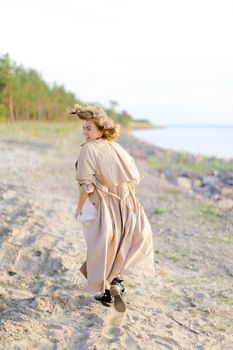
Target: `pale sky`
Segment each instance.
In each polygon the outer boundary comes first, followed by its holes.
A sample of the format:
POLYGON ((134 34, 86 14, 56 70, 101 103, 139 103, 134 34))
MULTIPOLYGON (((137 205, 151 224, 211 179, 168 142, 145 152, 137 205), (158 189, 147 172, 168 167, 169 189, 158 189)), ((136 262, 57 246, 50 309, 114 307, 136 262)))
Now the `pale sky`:
POLYGON ((76 96, 84 101, 99 102, 108 107, 110 99, 119 102, 119 110, 126 109, 134 118, 147 118, 158 124, 233 124, 233 0, 84 0, 0 0, 0 54, 9 53, 12 59, 28 68, 35 68, 49 84, 54 82, 64 85, 67 90, 74 92, 76 96))

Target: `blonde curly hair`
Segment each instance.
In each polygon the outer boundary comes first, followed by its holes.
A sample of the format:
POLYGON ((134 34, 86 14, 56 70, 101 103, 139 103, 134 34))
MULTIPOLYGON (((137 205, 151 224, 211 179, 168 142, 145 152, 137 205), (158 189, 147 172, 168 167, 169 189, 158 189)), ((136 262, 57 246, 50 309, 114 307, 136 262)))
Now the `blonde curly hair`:
POLYGON ((93 121, 99 130, 103 132, 102 138, 107 140, 109 141, 116 140, 119 136, 120 130, 120 126, 119 124, 115 124, 114 122, 107 114, 103 109, 92 105, 83 105, 77 104, 72 107, 69 107, 67 111, 71 114, 75 114, 82 120, 89 120, 93 121))

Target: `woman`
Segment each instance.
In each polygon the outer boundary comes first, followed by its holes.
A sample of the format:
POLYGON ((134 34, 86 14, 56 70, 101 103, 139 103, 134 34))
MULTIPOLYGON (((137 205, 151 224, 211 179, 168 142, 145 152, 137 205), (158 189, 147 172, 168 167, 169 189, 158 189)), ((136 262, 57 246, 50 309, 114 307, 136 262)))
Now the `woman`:
POLYGON ((114 123, 103 110, 92 106, 85 106, 75 105, 69 112, 76 115, 84 121, 83 132, 86 142, 82 145, 76 165, 76 176, 79 186, 79 197, 75 215, 82 223, 87 246, 87 258, 80 270, 87 280, 89 291, 103 293, 95 295, 95 299, 108 306, 113 302, 117 311, 124 312, 126 307, 123 295, 125 289, 123 279, 119 276, 126 275, 136 275, 142 273, 153 277, 154 273, 153 249, 151 228, 141 205, 135 197, 135 185, 139 182, 140 177, 133 158, 115 141, 119 135, 119 126, 114 123))

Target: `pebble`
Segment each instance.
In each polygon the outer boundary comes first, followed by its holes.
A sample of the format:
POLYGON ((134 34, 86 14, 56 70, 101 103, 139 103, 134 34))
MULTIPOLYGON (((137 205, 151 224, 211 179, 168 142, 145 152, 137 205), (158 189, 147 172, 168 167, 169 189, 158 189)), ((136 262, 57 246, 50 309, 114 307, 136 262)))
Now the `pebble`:
POLYGON ((195 292, 194 295, 195 293, 195 298, 200 299, 205 299, 209 298, 209 294, 205 292, 195 292))

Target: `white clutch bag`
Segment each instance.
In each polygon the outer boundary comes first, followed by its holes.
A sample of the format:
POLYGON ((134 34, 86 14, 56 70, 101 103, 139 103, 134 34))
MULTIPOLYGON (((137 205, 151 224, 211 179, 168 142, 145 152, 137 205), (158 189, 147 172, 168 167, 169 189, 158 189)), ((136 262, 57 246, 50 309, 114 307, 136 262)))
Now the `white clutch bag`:
POLYGON ((88 198, 87 198, 83 205, 83 206, 79 215, 77 218, 78 221, 81 222, 89 220, 95 220, 97 216, 97 210, 93 204, 92 204, 88 198))

